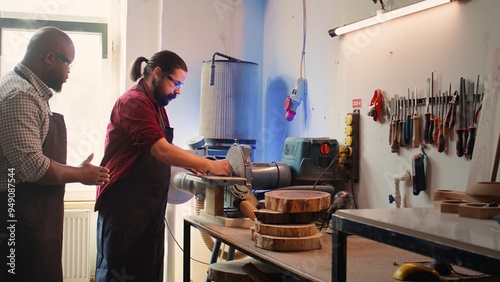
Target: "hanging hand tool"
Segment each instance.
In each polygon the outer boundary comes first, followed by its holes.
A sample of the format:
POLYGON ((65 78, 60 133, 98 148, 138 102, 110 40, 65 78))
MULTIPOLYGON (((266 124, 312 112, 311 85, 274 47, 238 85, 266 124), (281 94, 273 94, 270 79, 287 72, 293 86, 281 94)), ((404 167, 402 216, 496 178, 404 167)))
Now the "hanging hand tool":
POLYGON ((401 129, 399 125, 400 121, 399 116, 399 99, 397 95, 394 99, 395 105, 394 109, 395 113, 394 122, 394 129, 392 142, 391 147, 391 153, 395 153, 399 152, 399 141, 397 141, 401 139, 401 129))
POLYGON ((392 111, 391 130, 391 153, 397 153, 398 151, 397 134, 397 116, 396 118, 397 110, 397 105, 396 101, 397 95, 393 97, 391 102, 392 106, 392 111))
POLYGON ((471 126, 469 126, 468 131, 468 138, 466 144, 466 151, 465 153, 468 158, 471 159, 473 154, 473 151, 475 143, 475 136, 476 132, 475 121, 474 117, 476 109, 476 104, 477 98, 479 94, 479 85, 480 75, 478 75, 476 85, 476 90, 473 94, 472 99, 472 103, 473 105, 471 113, 471 126))
POLYGON ((396 117, 396 141, 399 146, 401 143, 401 127, 400 129, 401 123, 401 101, 399 97, 397 97, 396 100, 396 112, 397 110, 396 117))
POLYGON ((484 93, 484 88, 483 90, 480 95, 479 93, 478 96, 479 105, 475 111, 473 120, 476 125, 478 124, 479 120, 479 114, 482 108, 482 104, 484 93))
POLYGON ((404 146, 403 147, 407 145, 406 140, 406 106, 406 101, 404 97, 401 97, 400 100, 400 111, 401 109, 400 117, 401 115, 400 121, 401 119, 400 126, 400 141, 399 139, 400 146, 404 146))
POLYGON ((405 144, 408 145, 411 143, 412 137, 412 133, 413 121, 411 117, 411 105, 410 94, 410 90, 408 87, 408 92, 406 112, 406 119, 405 138, 405 144))
POLYGON ((448 110, 446 112, 443 119, 444 127, 444 134, 447 139, 447 137, 449 132, 450 122, 452 118, 452 110, 451 87, 451 83, 450 83, 448 95, 450 95, 446 97, 446 104, 449 104, 448 110))
POLYGON ((390 117, 390 122, 389 141, 389 145, 392 145, 394 128, 395 117, 394 116, 394 104, 393 106, 394 99, 392 99, 387 103, 388 105, 388 110, 390 117))
POLYGON ((413 191, 413 195, 418 195, 421 191, 425 191, 426 189, 426 157, 425 153, 422 152, 413 156, 412 161, 412 169, 413 191))
POLYGON ((434 103, 435 105, 434 96, 434 76, 432 71, 431 75, 431 79, 430 96, 430 103, 431 107, 430 112, 429 126, 428 131, 428 143, 433 144, 434 142, 433 138, 434 124, 434 103))
POLYGON ((462 157, 463 155, 463 134, 466 129, 464 123, 463 114, 464 116, 465 112, 463 106, 463 101, 465 100, 464 96, 465 86, 464 80, 465 79, 461 78, 460 83, 460 93, 459 102, 460 104, 458 116, 459 120, 459 126, 456 130, 457 135, 458 137, 456 143, 456 153, 458 157, 462 157))
POLYGON ((467 93, 470 93, 470 82, 464 79, 463 81, 463 85, 464 91, 462 105, 463 107, 462 116, 464 120, 463 126, 464 126, 462 142, 463 154, 466 155, 466 145, 468 138, 468 126, 469 106, 468 97, 467 93))
POLYGON ((430 120, 431 114, 429 110, 430 102, 431 82, 431 81, 428 77, 427 81, 427 85, 426 102, 426 111, 424 114, 424 137, 423 139, 425 144, 427 144, 431 143, 429 135, 430 124, 430 120))
POLYGON ((418 115, 417 108, 418 101, 416 87, 414 92, 415 96, 414 105, 414 113, 412 118, 413 120, 413 132, 412 147, 414 148, 418 148, 420 144, 420 125, 421 117, 418 115))
POLYGON ((437 107, 437 111, 435 115, 434 114, 434 107, 433 109, 433 113, 434 117, 433 119, 434 129, 432 135, 433 142, 437 145, 439 141, 438 138, 440 126, 441 119, 440 117, 441 113, 440 108, 441 98, 441 91, 439 90, 438 94, 435 101, 438 101, 435 103, 437 107))
POLYGON ((440 102, 440 107, 439 116, 443 115, 443 122, 441 122, 439 126, 437 146, 438 152, 443 153, 446 149, 446 139, 447 137, 445 133, 445 126, 444 122, 445 118, 445 105, 448 98, 448 93, 446 90, 440 102))
POLYGON ((460 97, 458 91, 455 90, 454 95, 452 101, 452 106, 451 119, 449 125, 449 129, 452 130, 456 127, 455 126, 457 119, 457 109, 459 105, 459 99, 460 97))

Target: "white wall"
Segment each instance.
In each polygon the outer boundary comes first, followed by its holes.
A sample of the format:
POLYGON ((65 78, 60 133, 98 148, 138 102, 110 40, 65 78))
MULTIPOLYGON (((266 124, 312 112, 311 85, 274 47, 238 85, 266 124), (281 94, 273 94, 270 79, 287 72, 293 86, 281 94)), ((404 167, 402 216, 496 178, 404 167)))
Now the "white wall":
MULTIPOLYGON (((462 1, 449 4, 340 37, 330 38, 327 32, 332 28, 348 23, 359 15, 348 15, 359 8, 364 15, 371 7, 373 16, 379 7, 370 1, 364 4, 347 0, 325 1, 307 1, 307 76, 309 84, 308 107, 300 109, 294 121, 289 124, 288 136, 327 136, 338 139, 342 145, 344 138, 344 116, 351 111, 351 98, 362 98, 361 121, 361 154, 360 183, 356 186, 360 207, 367 208, 390 207, 387 196, 393 192, 393 175, 411 168, 411 158, 420 149, 402 149, 399 154, 391 154, 388 140, 389 124, 377 124, 365 113, 375 89, 381 88, 389 98, 397 94, 406 95, 407 88, 417 87, 424 93, 427 78, 434 72, 439 81, 439 89, 443 90, 452 82, 453 91, 457 89, 460 77, 475 80, 478 74, 486 77, 490 67, 493 49, 500 46, 500 36, 495 30, 500 21, 494 14, 500 7, 500 2, 492 0, 462 1), (301 115, 306 115, 308 120, 301 120, 301 115)), ((264 93, 279 96, 266 106, 266 110, 279 107, 279 103, 289 92, 298 73, 301 36, 301 1, 274 0, 267 2, 265 24, 264 82, 264 93), (272 84, 281 84, 271 93, 272 84)), ((410 206, 429 206, 431 191, 439 189, 465 190, 471 161, 455 156, 454 143, 450 143, 448 154, 439 154, 433 146, 427 151, 429 170, 427 177, 428 191, 417 196, 409 195, 410 206)), ((272 156, 273 148, 267 146, 264 151, 272 156)), ((269 145, 278 148, 278 141, 269 145)))

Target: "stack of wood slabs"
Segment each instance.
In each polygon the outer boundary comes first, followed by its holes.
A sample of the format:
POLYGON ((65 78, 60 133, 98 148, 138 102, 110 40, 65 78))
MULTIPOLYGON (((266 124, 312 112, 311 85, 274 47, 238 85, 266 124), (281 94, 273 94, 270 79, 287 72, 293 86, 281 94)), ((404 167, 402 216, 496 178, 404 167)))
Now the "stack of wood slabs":
POLYGON ((321 211, 327 209, 331 203, 331 198, 330 194, 322 191, 300 190, 276 190, 265 193, 265 208, 254 212, 256 218, 254 226, 252 229, 252 238, 256 247, 274 251, 299 251, 312 250, 321 248, 321 240, 322 234, 318 231, 314 222, 318 217, 321 211))

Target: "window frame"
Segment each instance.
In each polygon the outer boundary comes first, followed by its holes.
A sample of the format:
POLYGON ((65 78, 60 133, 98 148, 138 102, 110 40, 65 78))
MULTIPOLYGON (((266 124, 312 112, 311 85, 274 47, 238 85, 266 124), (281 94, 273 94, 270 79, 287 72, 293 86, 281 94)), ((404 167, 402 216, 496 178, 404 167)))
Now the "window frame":
POLYGON ((31 19, 9 18, 0 18, 0 55, 2 55, 1 44, 2 37, 1 35, 3 28, 16 29, 36 30, 45 26, 53 26, 66 31, 77 32, 96 33, 101 34, 102 38, 102 59, 108 59, 108 24, 106 23, 85 22, 67 21, 43 20, 31 19))

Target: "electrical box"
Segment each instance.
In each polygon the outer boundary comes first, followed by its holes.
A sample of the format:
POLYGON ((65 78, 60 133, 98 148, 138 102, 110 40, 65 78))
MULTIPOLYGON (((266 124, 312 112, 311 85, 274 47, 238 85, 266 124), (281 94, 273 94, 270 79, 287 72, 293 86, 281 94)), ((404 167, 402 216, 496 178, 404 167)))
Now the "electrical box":
POLYGON ((288 137, 285 141, 281 162, 285 163, 291 168, 292 174, 292 181, 291 185, 312 185, 319 179, 318 183, 331 183, 335 182, 335 172, 338 162, 336 158, 339 148, 337 139, 321 138, 288 137))

